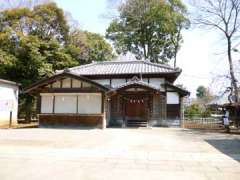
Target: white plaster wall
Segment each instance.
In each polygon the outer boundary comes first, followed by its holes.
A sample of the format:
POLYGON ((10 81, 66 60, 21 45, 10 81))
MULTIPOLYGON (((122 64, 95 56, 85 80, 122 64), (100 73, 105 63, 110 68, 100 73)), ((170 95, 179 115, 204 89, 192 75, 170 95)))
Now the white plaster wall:
POLYGON ((72 87, 75 88, 80 88, 81 86, 81 81, 74 79, 72 81, 72 87))
POLYGON ((148 83, 148 78, 143 78, 142 81, 144 81, 144 82, 148 83))
POLYGON ((78 113, 81 114, 101 114, 102 102, 102 97, 101 93, 83 93, 78 95, 78 113))
POLYGON ((149 80, 149 84, 150 84, 156 87, 157 88, 158 88, 162 91, 164 91, 164 88, 160 85, 164 84, 164 79, 162 78, 150 78, 149 80))
POLYGON ((93 80, 96 82, 102 85, 110 85, 110 79, 96 79, 98 80, 93 80))
POLYGON ((10 111, 12 111, 12 121, 13 123, 17 123, 18 107, 18 92, 19 94, 18 86, 2 83, 0 83, 0 124, 7 124, 9 123, 10 115, 10 111))
POLYGON ((42 93, 41 96, 42 97, 41 102, 41 113, 53 113, 53 98, 55 95, 55 113, 71 113, 88 114, 101 114, 102 106, 102 94, 100 93, 42 93), (78 112, 77 109, 77 96, 78 98, 78 112))
POLYGON ((60 88, 61 84, 60 81, 57 81, 53 83, 52 86, 54 88, 60 88))
POLYGON ((54 96, 53 95, 45 94, 46 95, 41 95, 41 113, 53 113, 53 100, 54 96))
POLYGON ((85 88, 87 88, 91 87, 91 84, 84 82, 82 82, 82 86, 85 88))
POLYGON ((62 87, 65 88, 70 88, 71 86, 71 79, 69 78, 65 79, 62 81, 62 87))
POLYGON ((55 111, 53 112, 58 113, 76 113, 77 111, 77 105, 76 107, 77 100, 77 96, 75 95, 71 95, 65 94, 67 95, 55 95, 55 111))
POLYGON ((176 92, 167 92, 167 104, 179 104, 180 103, 179 100, 179 94, 176 92))
POLYGON ((113 88, 123 84, 126 83, 126 79, 112 79, 112 86, 113 88))

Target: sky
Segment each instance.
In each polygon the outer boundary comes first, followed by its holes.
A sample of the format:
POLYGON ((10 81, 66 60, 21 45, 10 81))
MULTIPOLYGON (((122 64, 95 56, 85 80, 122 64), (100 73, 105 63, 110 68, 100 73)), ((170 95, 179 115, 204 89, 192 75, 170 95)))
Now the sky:
MULTIPOLYGON (((219 80, 219 75, 228 73, 227 68, 228 66, 226 58, 226 53, 222 51, 223 45, 223 41, 219 41, 219 36, 213 31, 207 31, 203 29, 195 28, 191 28, 183 32, 183 37, 184 41, 181 49, 178 54, 177 66, 184 70, 176 82, 176 84, 183 84, 191 93, 191 97, 195 97, 197 87, 200 85, 203 85, 210 88, 213 93, 221 94, 223 90, 222 85, 229 83, 220 78, 219 80)), ((54 0, 58 5, 66 11, 71 13, 73 19, 77 20, 81 28, 89 31, 99 33, 103 35, 111 20, 112 19, 106 18, 109 12, 107 0, 77 0, 73 1, 69 0, 54 0)), ((189 8, 187 0, 183 0, 189 8)))

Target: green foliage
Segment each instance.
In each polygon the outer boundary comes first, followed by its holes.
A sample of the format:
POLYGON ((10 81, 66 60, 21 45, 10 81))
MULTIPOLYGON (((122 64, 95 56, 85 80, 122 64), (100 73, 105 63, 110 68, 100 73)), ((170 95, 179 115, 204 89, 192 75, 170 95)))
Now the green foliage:
POLYGON ((70 35, 69 39, 70 45, 68 48, 69 52, 82 64, 90 63, 93 61, 98 61, 109 60, 113 58, 113 51, 111 45, 105 41, 104 37, 98 34, 85 31, 83 31, 76 29, 71 32, 70 35))
POLYGON ((1 49, 0 50, 0 74, 2 78, 8 78, 7 76, 7 72, 9 72, 16 61, 16 57, 1 49))
POLYGON ((190 106, 186 108, 185 112, 185 116, 191 119, 195 117, 199 117, 203 118, 208 117, 210 116, 212 112, 210 108, 204 107, 198 104, 194 104, 190 105, 190 106))
POLYGON ((190 105, 190 106, 186 108, 185 112, 186 116, 191 118, 195 116, 199 116, 201 113, 201 107, 197 104, 194 104, 190 105))
POLYGON ((206 88, 203 86, 199 86, 196 91, 196 96, 201 99, 205 97, 207 97, 208 92, 207 88, 206 88))
MULTIPOLYGON (((86 39, 76 36, 69 32, 69 28, 62 9, 58 8, 55 3, 51 3, 47 4, 35 6, 33 9, 23 8, 19 8, 0 11, 0 77, 21 83, 23 89, 46 76, 50 76, 56 70, 74 66, 94 60, 107 60, 111 58, 112 54, 111 46, 105 41, 103 37, 97 34, 85 32, 83 33, 86 39), (77 39, 76 44, 74 39, 77 39)), ((24 110, 27 118, 31 117, 34 99, 33 97, 25 94, 20 96, 20 110, 24 110)))
POLYGON ((65 19, 63 10, 57 7, 56 3, 48 3, 50 4, 39 5, 35 7, 31 10, 27 8, 19 8, 2 11, 0 13, 0 31, 2 32, 6 30, 10 30, 12 34, 13 33, 20 35, 33 35, 38 37, 43 40, 49 40, 53 38, 57 40, 61 43, 67 41, 69 28, 65 19))
POLYGON ((52 37, 56 38, 59 42, 63 42, 67 41, 69 29, 67 22, 65 18, 63 10, 57 7, 55 3, 50 3, 46 5, 39 5, 33 8, 32 18, 34 19, 32 27, 31 33, 38 36, 42 39, 50 40, 52 37))
POLYGON ((180 0, 172 0, 168 1, 162 0, 127 0, 119 9, 120 17, 112 21, 106 32, 106 37, 114 42, 114 45, 118 53, 125 53, 129 51, 135 54, 137 58, 142 58, 149 59, 154 62, 165 63, 175 57, 180 47, 181 41, 182 41, 181 30, 189 26, 189 22, 186 16, 186 9, 180 0))

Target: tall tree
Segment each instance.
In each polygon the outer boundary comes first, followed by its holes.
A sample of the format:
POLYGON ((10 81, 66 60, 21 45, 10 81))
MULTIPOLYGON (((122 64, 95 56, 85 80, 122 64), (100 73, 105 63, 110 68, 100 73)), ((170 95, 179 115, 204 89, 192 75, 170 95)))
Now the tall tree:
POLYGON ((2 0, 0 3, 0 10, 3 10, 17 8, 24 8, 22 7, 29 8, 33 8, 35 6, 42 4, 46 4, 54 1, 50 0, 2 0))
POLYGON ((150 59, 152 62, 165 63, 174 58, 176 59, 177 53, 180 47, 181 42, 182 38, 181 33, 182 29, 189 27, 189 22, 186 16, 186 7, 182 4, 180 0, 128 0, 120 5, 119 10, 119 17, 113 20, 108 28, 106 33, 106 37, 114 42, 117 53, 125 53, 129 51, 135 54, 139 58, 150 59))
MULTIPOLYGON (((50 76, 56 70, 62 69, 93 61, 94 60, 98 61, 103 60, 109 60, 112 55, 112 49, 102 36, 94 33, 84 32, 78 29, 76 34, 70 32, 70 28, 64 14, 63 10, 54 3, 48 3, 35 6, 31 8, 24 7, 4 10, 0 12, 0 77, 15 81, 21 83, 24 88, 46 76, 50 76)), ((33 97, 26 94, 20 96, 20 111, 23 111, 26 120, 30 120, 34 101, 33 97)))
POLYGON ((206 88, 203 86, 199 86, 196 91, 196 95, 198 99, 199 97, 201 99, 207 96, 207 90, 208 92, 207 88, 206 88))
MULTIPOLYGON (((49 75, 57 69, 62 69, 66 67, 70 67, 79 64, 70 54, 66 52, 65 45, 68 38, 68 26, 61 9, 57 7, 54 3, 36 6, 32 9, 24 8, 18 8, 0 11, 0 60, 1 64, 0 69, 0 77, 1 77, 21 83, 24 88, 29 85, 45 76, 49 75)), ((21 96, 20 102, 23 102, 23 108, 26 113, 26 119, 30 120, 34 100, 32 96, 27 95, 21 96)))
POLYGON ((240 27, 240 0, 202 0, 201 2, 195 1, 194 4, 196 8, 196 12, 198 12, 198 16, 195 18, 196 22, 204 27, 209 27, 214 29, 218 33, 224 37, 227 47, 226 45, 226 50, 228 58, 229 69, 231 80, 231 86, 232 94, 235 98, 235 102, 239 102, 239 97, 237 81, 234 69, 232 52, 235 44, 237 40, 239 43, 240 27))
POLYGON ((69 42, 72 54, 75 49, 75 58, 82 64, 91 63, 92 61, 96 61, 111 60, 114 55, 113 52, 111 45, 99 34, 85 31, 82 31, 78 29, 74 29, 74 30, 70 32, 69 38, 69 42))
POLYGON ((50 4, 39 5, 35 6, 32 10, 28 8, 18 8, 7 10, 0 12, 0 32, 4 31, 9 30, 14 34, 19 35, 33 35, 38 37, 44 40, 57 39, 60 43, 64 43, 67 40, 69 29, 67 22, 65 18, 63 10, 57 7, 56 3, 48 3, 50 4))

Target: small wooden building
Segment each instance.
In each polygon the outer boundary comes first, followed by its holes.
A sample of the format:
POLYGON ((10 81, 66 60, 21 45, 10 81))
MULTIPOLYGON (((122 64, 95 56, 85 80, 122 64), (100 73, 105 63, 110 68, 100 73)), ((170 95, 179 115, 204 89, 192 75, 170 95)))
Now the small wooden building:
POLYGON ((18 84, 14 82, 1 79, 0 80, 0 125, 6 125, 10 123, 10 115, 12 119, 12 124, 16 124, 17 123, 18 109, 18 98, 19 88, 19 84, 18 84))
POLYGON ((189 95, 189 92, 173 85, 174 82, 180 74, 182 70, 171 68, 170 66, 152 63, 148 61, 138 60, 117 60, 113 61, 96 62, 86 65, 79 66, 56 72, 52 77, 37 82, 27 89, 26 92, 39 97, 39 119, 40 125, 92 125, 104 128, 110 126, 180 126, 182 117, 183 107, 183 97, 189 95))

